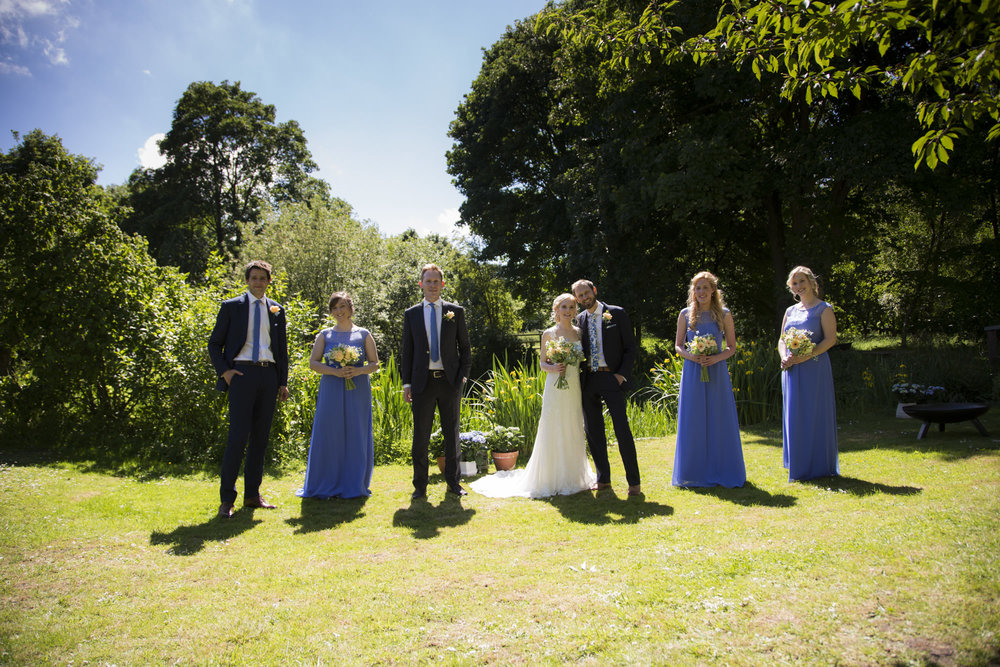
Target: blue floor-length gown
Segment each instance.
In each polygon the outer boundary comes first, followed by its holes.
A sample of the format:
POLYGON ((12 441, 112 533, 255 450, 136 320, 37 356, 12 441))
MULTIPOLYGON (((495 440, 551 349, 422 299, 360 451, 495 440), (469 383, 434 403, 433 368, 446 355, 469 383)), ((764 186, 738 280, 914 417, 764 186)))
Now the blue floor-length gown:
MULTIPOLYGON (((304 485, 295 494, 301 497, 332 498, 353 498, 370 496, 369 486, 374 464, 371 385, 369 375, 363 374, 353 378, 355 388, 347 391, 345 378, 322 374, 317 398, 304 485)), ((370 334, 367 330, 356 327, 351 332, 340 332, 330 328, 323 331, 325 339, 324 358, 333 347, 343 344, 360 348, 362 352, 360 365, 365 362, 365 340, 370 334)))
MULTIPOLYGON (((800 481, 839 474, 836 411, 832 371, 828 353, 823 353, 810 360, 792 366, 781 373, 783 404, 782 420, 783 428, 783 466, 789 470, 789 481, 800 481)), ((822 301, 808 310, 799 304, 789 307, 786 311, 784 328, 804 329, 811 332, 810 337, 814 344, 820 343, 824 337, 821 322, 822 311, 832 306, 822 301)))
MULTIPOLYGON (((731 488, 743 486, 747 482, 734 395, 726 361, 720 362, 708 367, 709 382, 701 382, 701 365, 689 360, 684 360, 678 403, 678 416, 676 446, 672 484, 676 486, 685 487, 723 486, 731 488)), ((696 330, 687 329, 687 342, 699 335, 713 335, 722 349, 725 340, 720 328, 709 313, 701 313, 696 330)), ((686 322, 691 308, 685 308, 682 312, 686 322)))

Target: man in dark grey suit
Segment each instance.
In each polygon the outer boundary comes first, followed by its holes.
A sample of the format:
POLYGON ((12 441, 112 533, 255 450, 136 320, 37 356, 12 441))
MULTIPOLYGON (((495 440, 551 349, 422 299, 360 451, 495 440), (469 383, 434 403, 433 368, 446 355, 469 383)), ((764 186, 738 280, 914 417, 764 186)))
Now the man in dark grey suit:
POLYGON ((271 281, 271 264, 256 259, 245 266, 245 278, 248 288, 247 293, 223 302, 208 344, 209 355, 219 377, 217 387, 220 391, 228 391, 230 424, 221 473, 219 517, 231 517, 237 494, 235 486, 245 449, 246 459, 244 474, 244 507, 274 509, 260 496, 259 489, 262 479, 266 448, 277 399, 287 400, 288 361, 285 311, 278 303, 266 297, 265 292, 271 281))
POLYGON ((617 440, 627 479, 629 495, 641 495, 640 477, 634 440, 628 421, 623 387, 631 381, 631 373, 636 351, 634 335, 627 313, 623 308, 597 301, 596 288, 590 280, 578 280, 573 285, 573 293, 583 310, 578 316, 585 359, 582 392, 585 429, 588 443, 598 474, 597 489, 610 488, 610 470, 602 402, 607 405, 617 440))
POLYGON ((460 403, 463 386, 471 371, 471 348, 463 308, 456 304, 443 301, 440 296, 444 281, 442 269, 434 264, 428 264, 421 268, 420 286, 424 294, 423 301, 404 311, 401 372, 405 400, 411 404, 414 422, 412 448, 414 499, 425 498, 428 479, 428 448, 435 411, 439 412, 446 453, 445 477, 448 492, 461 496, 467 493, 460 485, 459 458, 459 435, 460 403))

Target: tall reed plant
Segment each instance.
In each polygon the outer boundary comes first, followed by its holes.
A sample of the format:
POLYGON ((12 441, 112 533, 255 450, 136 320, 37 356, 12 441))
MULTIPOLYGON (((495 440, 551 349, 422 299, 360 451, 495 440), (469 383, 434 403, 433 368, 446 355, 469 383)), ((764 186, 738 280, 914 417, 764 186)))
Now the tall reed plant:
POLYGON ((404 461, 409 457, 413 423, 412 412, 409 404, 403 399, 403 385, 400 373, 394 357, 390 356, 381 362, 378 374, 372 376, 373 428, 375 455, 375 462, 379 464, 404 461))
POLYGON ((471 391, 479 396, 479 401, 472 400, 470 408, 484 416, 488 422, 505 426, 517 426, 525 438, 521 453, 530 457, 541 412, 542 398, 545 382, 545 375, 541 371, 536 357, 527 365, 519 361, 513 369, 508 370, 500 360, 494 357, 492 368, 485 381, 472 383, 471 391))
POLYGON ((754 340, 747 342, 737 342, 737 352, 727 361, 736 402, 738 416, 740 425, 744 426, 780 420, 782 400, 781 393, 780 360, 774 343, 754 340))

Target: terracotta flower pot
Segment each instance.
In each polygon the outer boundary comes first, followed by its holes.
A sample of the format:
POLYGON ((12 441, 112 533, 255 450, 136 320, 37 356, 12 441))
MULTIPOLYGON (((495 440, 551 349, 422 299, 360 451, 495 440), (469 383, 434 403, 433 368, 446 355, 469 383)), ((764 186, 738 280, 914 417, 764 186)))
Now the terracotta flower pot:
POLYGON ((514 451, 512 452, 493 452, 492 455, 496 469, 498 470, 510 470, 515 467, 519 451, 514 451))
POLYGON ((441 473, 444 474, 446 467, 446 457, 442 456, 436 458, 437 464, 441 473))

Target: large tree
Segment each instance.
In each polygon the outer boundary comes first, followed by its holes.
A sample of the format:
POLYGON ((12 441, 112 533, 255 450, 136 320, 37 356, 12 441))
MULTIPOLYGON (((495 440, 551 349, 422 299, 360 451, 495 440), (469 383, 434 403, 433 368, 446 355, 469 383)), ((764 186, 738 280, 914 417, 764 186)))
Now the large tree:
MULTIPOLYGON (((266 212, 282 202, 310 200, 313 196, 328 197, 328 185, 309 175, 316 168, 299 125, 293 120, 278 124, 274 105, 265 104, 255 93, 241 89, 240 82, 192 82, 176 104, 171 129, 159 145, 168 162, 159 170, 136 171, 130 180, 134 213, 125 228, 145 234, 160 261, 182 265, 191 252, 202 256, 206 240, 223 256, 236 256, 242 244, 245 224, 257 232, 266 212)), ((197 266, 183 268, 204 268, 204 257, 199 257, 197 266)))
POLYGON ((0 158, 0 279, 0 386, 5 406, 1 423, 5 434, 44 433, 61 442, 78 431, 95 435, 120 435, 158 386, 162 368, 158 335, 161 321, 175 313, 180 303, 169 301, 162 288, 177 278, 159 269, 146 252, 143 240, 123 233, 112 217, 113 201, 96 183, 97 169, 91 159, 66 152, 59 138, 34 130, 0 158))
MULTIPOLYGON (((907 124, 906 110, 891 97, 869 96, 862 100, 829 98, 812 105, 782 97, 780 82, 773 76, 758 84, 751 72, 721 61, 698 67, 689 59, 638 61, 623 71, 591 44, 520 24, 486 52, 481 72, 457 113, 450 133, 456 143, 449 155, 449 168, 465 196, 461 220, 485 240, 482 256, 506 260, 509 276, 530 275, 536 279, 516 289, 558 289, 581 275, 591 277, 659 333, 668 335, 690 275, 704 267, 720 273, 746 324, 770 328, 782 307, 784 277, 792 264, 807 263, 826 274, 841 256, 865 247, 874 229, 860 217, 865 189, 879 189, 888 175, 906 170, 906 144, 898 139, 898 126, 907 124)), ((547 13, 575 16, 586 6, 603 26, 637 22, 646 3, 584 0, 549 8, 547 13)), ((699 35, 714 25, 717 8, 693 1, 673 4, 670 20, 686 35, 699 35)))

